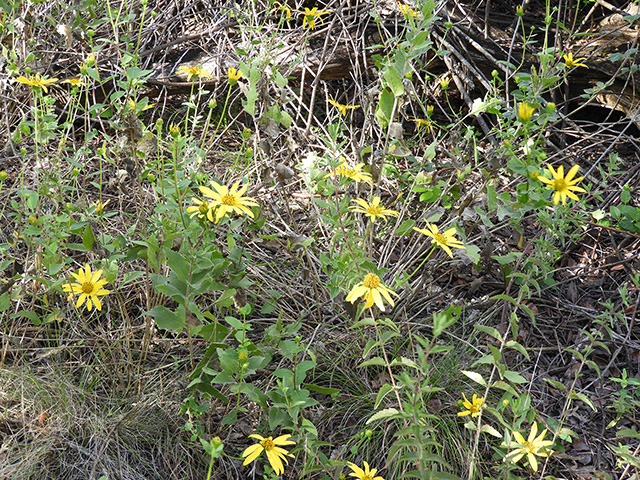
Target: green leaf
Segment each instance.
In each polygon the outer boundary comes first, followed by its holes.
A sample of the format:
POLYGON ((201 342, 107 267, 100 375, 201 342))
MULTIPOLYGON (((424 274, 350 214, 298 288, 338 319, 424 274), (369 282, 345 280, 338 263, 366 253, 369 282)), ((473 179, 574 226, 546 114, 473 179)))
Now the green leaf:
POLYGON ((167 247, 164 247, 164 252, 168 265, 171 269, 176 275, 178 279, 186 283, 188 283, 190 276, 190 262, 183 256, 179 253, 174 251, 167 247))
POLYGON ((462 370, 461 373, 463 374, 473 381, 483 386, 486 386, 486 382, 481 375, 475 372, 462 370))
POLYGON ((510 340, 505 343, 506 347, 511 348, 517 351, 523 355, 527 360, 530 360, 530 357, 528 353, 522 345, 517 342, 513 340, 510 340))
POLYGON ((376 400, 374 406, 374 410, 376 410, 379 406, 382 401, 389 393, 393 391, 393 387, 389 384, 384 384, 380 389, 376 398, 376 400))
POLYGON ((85 227, 83 234, 83 246, 89 251, 91 250, 93 245, 95 241, 95 237, 89 224, 88 223, 85 227))
POLYGON ((377 107, 374 115, 378 123, 382 129, 386 129, 391 121, 395 100, 395 95, 388 89, 384 89, 380 95, 379 103, 377 107))
POLYGON ((131 282, 144 275, 144 271, 132 271, 134 272, 129 272, 124 274, 123 279, 121 285, 123 286, 131 282))
POLYGON ((35 325, 41 325, 41 321, 39 317, 35 312, 27 310, 22 310, 18 312, 11 315, 11 318, 16 318, 24 317, 29 319, 35 325))
POLYGON ((5 311, 9 309, 10 305, 10 300, 8 292, 6 292, 1 295, 0 296, 0 311, 5 311))
POLYGON ((339 394, 340 390, 335 388, 323 387, 313 384, 305 384, 304 387, 305 388, 311 391, 319 393, 326 395, 329 395, 333 397, 339 394))
POLYGON ((416 223, 414 219, 409 219, 407 220, 406 220, 400 225, 396 231, 397 235, 401 236, 412 233, 413 230, 412 230, 416 223))
POLYGON ((573 399, 578 399, 582 401, 588 405, 594 412, 597 412, 597 409, 591 400, 584 394, 577 392, 573 391, 575 392, 572 392, 570 397, 573 399))
POLYGON ((185 317, 183 308, 176 312, 169 309, 163 306, 157 306, 145 313, 146 314, 152 316, 155 320, 159 328, 165 330, 171 330, 179 333, 184 327, 186 323, 185 317))
POLYGON ((502 338, 499 332, 496 328, 488 326, 477 324, 473 327, 491 336, 501 343, 502 339, 502 338))
POLYGON ((517 393, 513 387, 509 384, 501 380, 499 380, 494 382, 491 386, 493 387, 491 388, 496 388, 507 391, 508 392, 514 395, 517 395, 517 393))
POLYGON ((358 365, 358 368, 360 368, 371 365, 385 366, 387 364, 386 363, 383 358, 379 357, 374 357, 370 359, 365 361, 358 365))
POLYGON ((485 424, 481 427, 480 431, 483 432, 488 433, 488 434, 497 438, 501 438, 502 434, 497 431, 494 427, 485 424))
POLYGON ((399 414, 399 410, 395 408, 387 408, 377 412, 368 419, 365 424, 367 425, 375 421, 387 418, 393 417, 399 414))
POLYGON ((524 384, 528 383, 528 380, 527 380, 521 375, 516 372, 506 370, 503 375, 506 379, 514 383, 519 384, 524 384))
POLYGON ((383 75, 395 97, 401 97, 405 92, 402 77, 396 67, 392 65, 385 67, 383 75))

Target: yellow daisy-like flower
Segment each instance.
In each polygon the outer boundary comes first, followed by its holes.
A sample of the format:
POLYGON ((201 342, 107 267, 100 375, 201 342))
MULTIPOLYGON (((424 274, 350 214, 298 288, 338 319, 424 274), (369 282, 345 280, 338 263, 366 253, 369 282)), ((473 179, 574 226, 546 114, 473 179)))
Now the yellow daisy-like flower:
MULTIPOLYGON (((546 429, 537 437, 537 423, 533 423, 531 430, 527 440, 518 432, 513 432, 516 442, 516 449, 509 453, 508 457, 512 462, 516 463, 526 455, 529 464, 535 472, 537 472, 538 466, 536 456, 547 457, 553 453, 553 451, 544 452, 540 451, 553 444, 553 442, 549 440, 544 440, 547 431, 546 429)), ((512 447, 514 444, 506 445, 503 442, 503 446, 512 447)))
POLYGON ((581 63, 579 63, 587 59, 585 58, 587 57, 579 58, 574 60, 573 58, 573 54, 571 53, 567 53, 569 54, 563 55, 564 63, 565 67, 568 68, 579 67, 583 67, 588 68, 587 64, 581 63))
POLYGON ((292 435, 286 434, 278 437, 274 439, 270 437, 265 438, 257 434, 253 434, 248 437, 258 439, 259 443, 251 446, 244 450, 241 457, 246 457, 244 461, 243 465, 247 465, 257 459, 264 450, 266 452, 267 458, 276 475, 281 475, 284 471, 283 459, 288 464, 287 456, 293 458, 293 455, 289 454, 287 450, 281 448, 281 446, 294 445, 296 443, 287 439, 292 435))
POLYGON ((242 78, 242 72, 239 70, 235 68, 228 68, 228 78, 229 84, 233 85, 236 84, 239 79, 242 78))
POLYGON ((457 415, 460 416, 465 416, 470 415, 475 418, 475 417, 479 416, 483 407, 484 397, 479 397, 475 394, 473 394, 472 401, 470 402, 463 392, 463 405, 467 410, 459 412, 457 415))
POLYGON ((304 16, 303 21, 303 30, 308 23, 309 29, 314 30, 316 27, 316 20, 322 23, 321 15, 326 15, 331 13, 330 11, 322 10, 318 11, 317 7, 310 9, 305 7, 305 12, 300 14, 304 16))
POLYGON ((391 293, 397 297, 399 296, 396 293, 390 290, 382 284, 380 278, 375 274, 369 273, 365 275, 363 282, 362 282, 354 286, 347 296, 345 300, 351 303, 353 303, 359 298, 363 297, 365 304, 365 308, 370 308, 375 303, 381 311, 385 311, 383 300, 383 296, 392 307, 396 304, 391 297, 391 293))
POLYGON ((450 77, 446 76, 441 78, 440 78, 439 82, 442 89, 444 91, 448 90, 450 85, 451 79, 450 77))
POLYGON ((558 168, 557 172, 551 165, 547 165, 548 169, 551 174, 552 180, 542 176, 538 176, 538 180, 546 184, 550 188, 555 191, 553 199, 554 204, 557 205, 561 199, 563 205, 565 205, 567 197, 571 198, 575 200, 579 200, 579 197, 572 192, 587 192, 583 188, 575 186, 575 185, 584 178, 580 177, 576 179, 572 178, 578 173, 579 165, 574 165, 569 171, 565 177, 564 174, 564 168, 561 164, 558 168))
POLYGON ((220 185, 212 181, 211 184, 215 191, 211 190, 210 188, 201 186, 199 189, 205 196, 214 200, 209 202, 210 208, 216 209, 216 215, 215 224, 228 213, 236 213, 241 214, 245 213, 252 218, 254 217, 250 207, 259 205, 252 198, 243 196, 249 186, 247 184, 239 189, 240 181, 237 181, 230 189, 224 185, 220 185))
MULTIPOLYGON (((129 98, 127 102, 132 111, 136 112, 136 108, 137 109, 139 104, 132 99, 133 98, 129 98)), ((156 104, 152 103, 147 103, 138 113, 145 111, 152 108, 156 104)))
POLYGON ((337 102, 332 99, 329 99, 329 103, 337 108, 338 110, 342 115, 342 116, 346 116, 347 112, 347 110, 354 109, 360 107, 360 105, 347 105, 349 104, 344 105, 337 102))
POLYGON ((440 232, 437 226, 427 222, 427 229, 421 229, 413 226, 413 229, 432 238, 431 242, 433 245, 438 246, 445 250, 448 255, 453 259, 453 255, 450 247, 461 249, 465 249, 464 244, 459 240, 455 238, 456 228, 451 228, 443 232, 440 232))
POLYGON ((41 90, 45 93, 49 92, 46 86, 54 84, 59 80, 56 78, 47 78, 43 77, 39 74, 35 74, 34 76, 27 77, 21 76, 16 79, 17 82, 28 85, 31 88, 35 90, 41 90))
POLYGON ((377 469, 370 469, 370 468, 367 462, 363 462, 364 470, 352 463, 348 463, 349 468, 351 468, 353 472, 348 475, 356 478, 360 480, 385 480, 380 476, 375 476, 377 469))
POLYGON ((61 83, 68 84, 69 84, 73 87, 78 87, 83 86, 86 84, 85 83, 81 78, 77 77, 72 77, 61 81, 61 83))
POLYGON ((110 203, 110 199, 105 202, 98 201, 96 202, 92 202, 90 206, 94 209, 94 213, 98 215, 102 215, 104 212, 105 207, 110 203))
POLYGON ((104 279, 101 280, 102 270, 98 270, 92 273, 90 266, 86 264, 83 271, 82 267, 77 273, 70 272, 77 281, 77 283, 69 283, 62 286, 64 292, 69 292, 68 301, 72 301, 72 297, 77 294, 81 295, 76 302, 76 308, 79 308, 86 301, 86 307, 91 312, 93 304, 99 310, 101 310, 101 303, 98 297, 109 294, 111 292, 102 288, 108 281, 104 279))
POLYGON ((432 130, 436 129, 435 128, 432 121, 427 119, 426 119, 415 118, 411 120, 416 123, 416 127, 418 131, 425 127, 426 130, 429 134, 432 130))
POLYGON ((518 116, 521 122, 525 123, 530 120, 535 110, 535 108, 527 103, 520 103, 517 108, 518 116))
POLYGON ((374 196, 371 203, 367 203, 364 199, 356 199, 351 201, 361 206, 359 207, 353 207, 350 209, 354 212, 362 213, 369 217, 373 223, 378 218, 386 220, 385 216, 398 216, 399 212, 393 210, 387 209, 382 205, 380 205, 380 197, 374 196))
POLYGON ((406 16, 410 16, 414 18, 418 18, 421 14, 415 10, 410 8, 409 6, 399 1, 398 4, 398 8, 401 13, 406 16))
POLYGON ((190 218, 197 216, 201 219, 208 218, 212 222, 214 221, 213 216, 213 212, 214 210, 206 200, 202 201, 196 198, 192 198, 192 201, 197 205, 190 206, 186 208, 187 213, 191 214, 190 218))
POLYGON ((370 174, 361 171, 365 164, 363 163, 358 163, 354 168, 349 167, 347 163, 343 161, 343 163, 329 173, 324 178, 331 176, 341 176, 349 178, 357 182, 364 181, 372 185, 373 180, 370 174))
POLYGON ((191 81, 193 77, 197 77, 198 79, 202 77, 211 77, 211 74, 205 70, 200 66, 181 66, 176 73, 179 74, 183 74, 187 75, 187 81, 191 81))
POLYGON ((273 6, 277 8, 280 12, 281 11, 283 16, 288 20, 291 18, 291 9, 286 5, 284 5, 279 2, 274 2, 273 6))

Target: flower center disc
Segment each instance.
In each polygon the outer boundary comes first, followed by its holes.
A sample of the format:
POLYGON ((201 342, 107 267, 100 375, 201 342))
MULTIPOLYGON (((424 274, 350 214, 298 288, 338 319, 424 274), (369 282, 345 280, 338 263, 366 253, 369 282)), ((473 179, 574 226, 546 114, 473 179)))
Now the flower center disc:
POLYGON ((556 179, 552 186, 552 189, 559 192, 563 191, 568 188, 567 187, 566 181, 563 179, 556 179))
POLYGON ((378 206, 370 206, 368 209, 368 213, 375 216, 380 215, 382 211, 382 208, 378 206))
POLYGON ((270 438, 265 438, 261 443, 261 444, 266 451, 271 451, 274 447, 275 446, 273 442, 270 438))
POLYGON ((447 239, 443 234, 439 233, 438 233, 434 235, 434 239, 439 243, 442 244, 447 245, 447 239))
POLYGON ((377 288, 380 284, 380 280, 378 276, 374 274, 370 273, 365 276, 363 283, 365 287, 373 289, 377 288))
POLYGON ((226 205, 232 206, 236 204, 236 200, 234 196, 229 194, 226 195, 225 195, 221 198, 221 202, 226 205))
POLYGON ((82 292, 86 294, 90 294, 93 290, 93 284, 90 282, 86 282, 82 284, 81 288, 82 292))

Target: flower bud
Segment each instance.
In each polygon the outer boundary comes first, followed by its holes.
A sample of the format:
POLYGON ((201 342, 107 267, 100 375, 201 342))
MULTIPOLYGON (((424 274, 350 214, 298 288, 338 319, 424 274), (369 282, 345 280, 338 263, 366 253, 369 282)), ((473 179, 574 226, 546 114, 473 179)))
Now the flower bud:
POLYGON ((248 353, 246 349, 242 349, 238 351, 238 360, 243 363, 247 361, 248 357, 248 353))

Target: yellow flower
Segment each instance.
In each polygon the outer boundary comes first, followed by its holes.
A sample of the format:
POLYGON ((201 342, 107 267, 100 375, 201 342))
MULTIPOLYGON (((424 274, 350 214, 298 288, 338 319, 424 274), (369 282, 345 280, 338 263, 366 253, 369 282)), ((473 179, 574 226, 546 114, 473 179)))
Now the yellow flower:
POLYGON ((292 435, 286 434, 273 439, 272 437, 265 438, 257 434, 253 434, 248 437, 258 439, 259 443, 251 446, 244 450, 242 457, 246 457, 243 464, 246 465, 256 460, 263 451, 266 451, 268 460, 276 475, 281 475, 284 471, 283 459, 288 464, 287 456, 294 458, 288 451, 279 446, 294 445, 296 443, 287 439, 292 435))
POLYGON ((192 198, 192 200, 196 205, 191 206, 187 207, 186 211, 191 214, 190 219, 197 215, 201 219, 208 218, 212 222, 214 221, 213 216, 213 212, 214 210, 206 200, 202 201, 196 198, 192 198))
POLYGON ((435 128, 432 121, 427 119, 413 118, 415 119, 411 119, 416 123, 416 126, 418 131, 424 128, 426 129, 427 133, 430 133, 435 128))
POLYGON ((321 16, 329 14, 332 12, 323 10, 319 11, 317 7, 310 9, 305 7, 305 12, 300 14, 304 15, 303 24, 303 29, 305 28, 308 22, 309 29, 314 30, 316 27, 316 19, 322 23, 322 19, 321 16))
MULTIPOLYGON (((131 98, 129 98, 127 102, 132 111, 136 112, 136 108, 138 107, 138 103, 136 102, 131 98)), ((151 103, 147 103, 144 107, 137 112, 138 113, 145 111, 152 108, 155 104, 151 103)))
POLYGON ((370 468, 367 462, 363 462, 364 466, 364 470, 352 463, 348 463, 349 468, 351 468, 353 472, 348 475, 356 478, 360 480, 385 480, 380 476, 375 476, 377 469, 370 469, 370 468))
POLYGON ((35 90, 43 89, 44 94, 48 92, 47 86, 54 84, 59 80, 56 78, 43 78, 40 74, 36 74, 33 76, 27 77, 21 76, 16 79, 17 82, 28 85, 30 87, 35 90))
POLYGON ((274 2, 274 6, 279 10, 280 10, 287 20, 291 19, 291 9, 286 5, 282 5, 282 4, 278 2, 274 2))
POLYGON ((548 179, 542 176, 538 176, 538 180, 546 184, 550 188, 555 191, 553 199, 554 204, 557 205, 561 199, 564 206, 568 197, 578 201, 579 197, 572 192, 586 192, 583 188, 575 186, 575 185, 584 178, 580 177, 576 179, 573 178, 576 174, 579 168, 579 165, 574 165, 569 171, 565 178, 564 173, 564 168, 561 164, 556 172, 551 165, 547 165, 548 169, 553 179, 548 179))
POLYGON ((372 185, 372 178, 370 174, 361 171, 364 166, 364 163, 358 163, 354 168, 349 167, 347 163, 344 160, 343 163, 329 173, 324 178, 335 175, 342 176, 349 178, 357 182, 364 181, 372 185))
POLYGON ((92 202, 90 206, 94 209, 94 213, 98 215, 102 215, 104 212, 104 208, 109 204, 110 200, 107 200, 107 201, 103 203, 100 201, 96 202, 92 202))
POLYGON ((210 182, 215 192, 207 187, 199 187, 200 191, 207 197, 214 200, 209 203, 211 208, 216 208, 216 215, 215 224, 228 213, 227 212, 240 214, 245 213, 252 218, 254 218, 253 214, 249 207, 259 206, 252 198, 243 196, 247 189, 248 185, 239 188, 240 181, 237 181, 230 189, 223 185, 222 186, 212 181, 210 182))
POLYGON ((451 78, 447 76, 440 78, 440 85, 443 91, 445 91, 449 89, 451 78))
MULTIPOLYGON (((547 430, 545 429, 540 435, 536 437, 538 428, 536 422, 531 426, 531 430, 527 440, 518 432, 513 432, 516 442, 516 449, 509 453, 508 457, 512 462, 516 463, 525 455, 527 456, 527 460, 534 471, 537 471, 538 467, 536 456, 547 457, 554 452, 544 452, 539 451, 553 444, 553 442, 548 440, 544 440, 547 430)), ((506 445, 503 442, 503 446, 510 447, 514 444, 506 445)))
POLYGON ((69 283, 62 286, 64 292, 69 292, 68 301, 70 301, 75 293, 80 295, 76 303, 76 308, 79 308, 86 301, 86 307, 91 312, 93 304, 99 310, 101 310, 101 303, 98 296, 106 295, 111 292, 102 288, 107 282, 105 279, 101 280, 102 270, 98 270, 92 273, 90 266, 86 264, 84 270, 82 268, 76 273, 71 272, 71 274, 77 281, 77 283, 69 283))
POLYGON ((420 13, 415 10, 410 8, 408 5, 404 4, 399 1, 398 4, 398 8, 401 13, 406 16, 410 16, 416 18, 420 16, 420 13))
POLYGON ((332 99, 329 99, 329 103, 336 107, 338 110, 342 115, 342 116, 346 116, 347 110, 352 109, 354 109, 360 107, 360 105, 344 105, 337 102, 332 99))
POLYGON ((191 81, 194 76, 198 78, 203 77, 211 77, 211 74, 199 66, 191 66, 187 67, 182 65, 176 72, 178 74, 187 74, 187 81, 191 81))
POLYGON ((470 415, 475 418, 475 417, 479 416, 481 411, 483 407, 484 397, 479 397, 475 394, 473 394, 472 401, 470 402, 463 392, 463 399, 464 397, 463 405, 468 410, 457 413, 458 416, 465 416, 470 415))
POLYGON ((69 84, 73 87, 79 87, 85 85, 85 84, 81 78, 77 77, 72 77, 62 81, 61 83, 69 84))
POLYGON ((525 102, 526 103, 520 103, 517 110, 519 119, 524 123, 528 122, 531 118, 535 110, 534 107, 525 102))
POLYGON ((242 73, 240 70, 233 68, 228 68, 228 80, 231 85, 232 85, 236 84, 239 79, 242 78, 242 73))
POLYGON ((384 220, 386 220, 385 216, 398 216, 399 212, 392 210, 386 209, 384 206, 380 205, 380 197, 374 196, 372 201, 369 205, 365 200, 361 199, 356 199, 351 202, 359 204, 361 208, 357 207, 353 207, 350 209, 354 212, 362 213, 369 217, 373 223, 377 218, 381 218, 384 220))
POLYGON ((375 303, 381 311, 385 312, 385 310, 382 298, 383 296, 392 307, 395 305, 390 293, 396 296, 399 296, 390 290, 381 283, 380 278, 375 274, 369 273, 365 275, 363 282, 356 284, 347 296, 345 300, 353 304, 358 298, 363 297, 365 302, 365 308, 370 308, 375 303))
POLYGON ((451 228, 443 232, 440 232, 437 226, 427 222, 427 229, 420 229, 414 226, 413 229, 432 238, 432 244, 443 248, 450 257, 453 258, 452 252, 450 247, 461 249, 465 249, 464 244, 455 238, 456 228, 451 228))
POLYGON ((428 117, 431 117, 433 114, 434 110, 434 106, 433 105, 429 105, 427 106, 426 107, 426 113, 428 117))
POLYGON ((579 62, 586 60, 586 57, 580 58, 574 60, 573 58, 573 54, 571 53, 566 54, 568 55, 563 55, 564 63, 565 67, 568 68, 579 67, 583 67, 587 68, 589 67, 585 64, 579 62))

